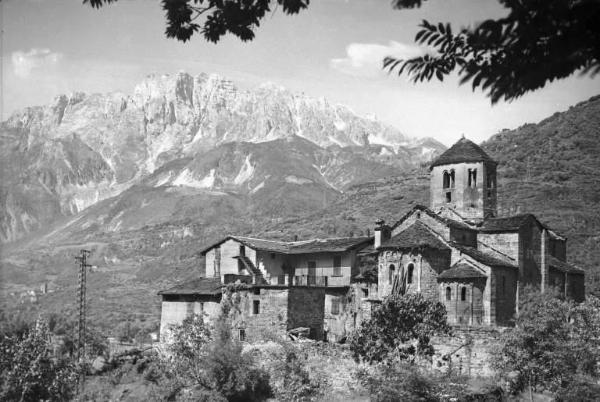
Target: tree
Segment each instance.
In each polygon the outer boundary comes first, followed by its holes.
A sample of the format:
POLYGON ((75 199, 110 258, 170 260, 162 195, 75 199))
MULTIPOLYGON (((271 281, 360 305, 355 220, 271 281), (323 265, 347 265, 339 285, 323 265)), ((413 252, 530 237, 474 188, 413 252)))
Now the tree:
POLYGON ((369 362, 376 362, 384 360, 393 354, 402 359, 413 359, 417 356, 429 355, 433 354, 433 349, 430 343, 430 338, 436 334, 448 334, 450 329, 446 319, 446 311, 443 304, 425 299, 421 294, 407 294, 387 297, 379 308, 374 311, 371 318, 363 324, 352 336, 350 342, 350 348, 356 360, 362 359, 369 362))
POLYGON ((68 400, 73 396, 76 389, 78 371, 76 365, 69 360, 53 357, 49 331, 47 323, 40 319, 25 333, 23 337, 3 335, 0 341, 0 400, 37 401, 41 400, 54 401, 61 401, 68 400))
POLYGON ((493 360, 495 368, 509 381, 513 392, 529 389, 530 394, 534 391, 543 389, 555 392, 568 388, 575 383, 580 382, 582 377, 594 377, 596 373, 596 365, 600 356, 600 312, 598 299, 593 298, 580 305, 575 305, 571 302, 562 300, 552 293, 526 292, 521 303, 515 327, 512 331, 506 332, 502 340, 502 345, 496 353, 493 360))
POLYGON ((179 388, 188 388, 194 393, 193 399, 240 401, 259 401, 267 399, 272 393, 269 383, 269 376, 265 371, 255 366, 251 356, 243 353, 242 345, 231 338, 231 324, 226 315, 217 320, 214 328, 209 329, 203 321, 202 316, 196 315, 185 320, 181 325, 172 327, 172 343, 169 348, 171 356, 167 365, 172 377, 176 378, 179 383, 179 388))
MULTIPOLYGON (((471 82, 473 89, 480 88, 487 92, 493 104, 502 99, 509 101, 517 98, 528 92, 543 88, 548 82, 567 77, 577 71, 594 76, 600 71, 600 13, 600 3, 596 0, 498 0, 507 10, 508 14, 503 18, 486 20, 472 27, 463 28, 455 34, 449 23, 431 23, 424 20, 415 38, 416 43, 427 46, 433 51, 429 54, 405 60, 389 56, 383 60, 383 67, 389 71, 412 76, 414 82, 428 81, 435 77, 440 81, 456 70, 462 84, 471 82)), ((281 6, 286 15, 296 14, 308 7, 310 0, 161 0, 167 21, 166 36, 185 42, 198 32, 207 40, 216 43, 226 34, 232 34, 244 41, 252 40, 261 20, 274 8, 281 6), (205 17, 202 24, 198 22, 200 17, 205 17)), ((394 9, 419 8, 425 0, 392 0, 394 9)), ((114 3, 118 0, 83 0, 97 9, 104 4, 114 3)))

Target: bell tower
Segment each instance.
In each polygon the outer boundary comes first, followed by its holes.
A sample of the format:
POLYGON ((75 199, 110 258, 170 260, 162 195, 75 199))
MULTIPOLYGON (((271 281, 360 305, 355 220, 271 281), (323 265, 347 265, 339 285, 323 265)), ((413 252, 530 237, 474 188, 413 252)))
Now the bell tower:
POLYGON ((460 140, 441 155, 433 162, 430 168, 430 191, 431 209, 438 212, 444 208, 450 209, 466 221, 477 222, 489 217, 497 216, 497 193, 496 170, 497 163, 480 147, 463 136, 460 140))

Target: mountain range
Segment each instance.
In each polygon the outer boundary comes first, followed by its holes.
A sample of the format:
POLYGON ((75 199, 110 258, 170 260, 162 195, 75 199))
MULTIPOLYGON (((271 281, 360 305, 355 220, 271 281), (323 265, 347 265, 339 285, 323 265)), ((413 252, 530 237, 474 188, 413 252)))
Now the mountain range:
MULTIPOLYGON (((115 323, 127 320, 140 326, 157 324, 160 306, 157 291, 202 273, 204 263, 198 251, 215 239, 233 233, 278 239, 362 235, 370 233, 377 218, 394 221, 416 203, 428 205, 429 190, 428 163, 446 148, 434 139, 412 139, 375 119, 359 117, 345 107, 293 93, 269 83, 251 91, 240 91, 229 81, 214 75, 191 76, 182 73, 172 76, 149 76, 132 94, 76 94, 58 97, 52 105, 28 108, 15 114, 0 125, 2 183, 0 187, 0 234, 2 242, 3 310, 30 314, 42 310, 74 315, 77 273, 73 257, 82 247, 92 250, 88 292, 91 320, 109 332, 115 323), (22 304, 19 293, 46 285, 50 292, 39 296, 44 302, 22 304)), ((569 259, 587 270, 588 292, 600 289, 597 267, 600 260, 599 169, 600 96, 537 123, 495 134, 481 146, 499 162, 499 202, 501 215, 533 211, 543 221, 569 237, 569 259)))

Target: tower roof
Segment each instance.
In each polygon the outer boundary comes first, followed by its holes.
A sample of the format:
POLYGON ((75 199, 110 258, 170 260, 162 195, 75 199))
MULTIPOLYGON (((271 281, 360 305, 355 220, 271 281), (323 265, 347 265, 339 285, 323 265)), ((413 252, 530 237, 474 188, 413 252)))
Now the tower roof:
POLYGON ((473 142, 467 139, 463 136, 462 138, 443 153, 431 164, 430 168, 437 166, 457 163, 470 162, 486 162, 497 163, 479 146, 473 142))

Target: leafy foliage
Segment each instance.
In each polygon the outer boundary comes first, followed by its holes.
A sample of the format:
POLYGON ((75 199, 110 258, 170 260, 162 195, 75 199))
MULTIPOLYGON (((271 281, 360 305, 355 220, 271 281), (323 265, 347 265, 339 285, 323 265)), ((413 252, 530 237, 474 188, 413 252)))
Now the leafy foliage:
MULTIPOLYGON (((284 13, 289 15, 296 14, 308 6, 310 0, 241 0, 233 1, 211 0, 162 0, 162 6, 166 13, 167 25, 165 33, 168 38, 173 38, 185 42, 189 40, 195 33, 200 32, 206 40, 216 43, 227 33, 233 34, 243 41, 248 41, 255 38, 254 29, 260 25, 260 20, 264 18, 271 9, 272 4, 282 7, 284 13), (201 17, 205 17, 202 24, 195 21, 201 17)), ((98 8, 105 4, 114 3, 118 0, 84 0, 84 4, 88 3, 93 7, 98 8)))
POLYGON ((494 366, 510 383, 512 391, 517 392, 526 388, 556 391, 572 384, 577 374, 588 376, 596 376, 596 365, 600 357, 600 319, 599 300, 593 297, 577 307, 568 301, 560 300, 552 292, 540 293, 533 291, 524 292, 516 323, 516 327, 504 335, 502 347, 495 353, 494 366))
POLYGON ((194 393, 194 399, 207 400, 214 400, 217 395, 229 401, 259 401, 270 397, 272 393, 268 374, 263 370, 257 367, 251 357, 243 353, 241 343, 232 340, 230 322, 226 316, 216 320, 215 328, 211 331, 205 324, 201 316, 197 315, 187 319, 180 325, 173 328, 173 336, 174 342, 170 347, 171 356, 168 365, 171 377, 175 378, 179 383, 180 388, 191 388, 194 393))
POLYGON ((430 343, 430 338, 436 334, 445 334, 450 332, 450 328, 447 323, 445 307, 441 303, 428 300, 420 294, 407 294, 400 296, 390 296, 383 301, 381 306, 374 311, 370 320, 364 323, 359 330, 354 333, 350 342, 350 348, 356 360, 362 359, 369 362, 376 362, 384 360, 393 354, 401 359, 414 359, 417 355, 433 355, 433 349, 430 343))
MULTIPOLYGON (((600 28, 597 22, 600 18, 600 3, 595 0, 557 0, 553 1, 539 0, 522 1, 518 0, 498 0, 509 12, 502 18, 485 20, 474 27, 467 27, 454 34, 449 23, 431 23, 424 19, 415 38, 415 43, 432 48, 435 52, 406 60, 387 56, 382 63, 385 70, 412 75, 414 83, 435 78, 441 81, 454 71, 458 72, 461 84, 471 82, 473 89, 478 87, 487 92, 493 104, 502 99, 513 100, 528 92, 542 88, 549 82, 567 77, 577 71, 594 75, 600 72, 600 28)), ((254 31, 271 8, 273 2, 289 15, 296 14, 308 7, 310 0, 239 0, 233 1, 211 0, 161 0, 167 21, 166 36, 185 42, 198 32, 207 40, 216 43, 229 32, 245 42, 255 38, 254 31), (205 17, 202 23, 196 22, 200 17, 205 17)), ((393 7, 397 9, 419 8, 425 0, 393 0, 393 7)), ((114 3, 118 0, 83 0, 97 9, 104 4, 114 3)))
POLYGON ((40 400, 57 401, 69 400, 75 393, 77 381, 77 368, 73 362, 65 359, 53 357, 48 326, 46 322, 40 319, 21 337, 3 335, 0 341, 0 400, 36 401, 40 400))
MULTIPOLYGON (((472 28, 464 28, 455 34, 448 23, 433 24, 424 20, 415 38, 416 43, 433 48, 435 53, 404 60, 387 56, 383 64, 390 72, 397 69, 398 74, 406 73, 413 76, 413 82, 429 80, 436 76, 440 81, 456 69, 462 83, 471 82, 473 89, 480 87, 487 90, 493 104, 502 99, 513 100, 528 92, 544 87, 547 82, 566 77, 577 71, 594 75, 600 72, 600 29, 597 22, 600 18, 600 3, 593 0, 576 1, 564 0, 549 1, 541 0, 524 1, 514 0, 499 0, 508 10, 508 15, 497 20, 489 19, 472 28)), ((420 5, 417 1, 397 1, 395 7, 402 8, 420 5)))

